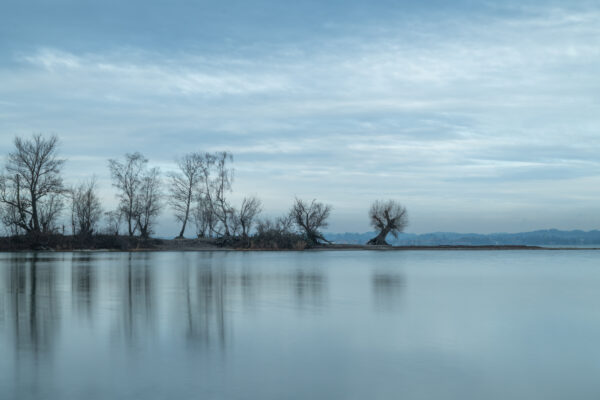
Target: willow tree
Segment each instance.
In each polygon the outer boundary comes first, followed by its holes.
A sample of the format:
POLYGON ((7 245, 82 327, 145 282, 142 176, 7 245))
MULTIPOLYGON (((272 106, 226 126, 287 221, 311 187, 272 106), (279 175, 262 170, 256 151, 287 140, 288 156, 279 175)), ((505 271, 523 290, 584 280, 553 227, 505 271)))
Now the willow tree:
POLYGON ((371 205, 369 212, 370 222, 373 228, 377 229, 379 232, 376 237, 373 238, 366 243, 369 245, 389 245, 386 241, 387 235, 391 233, 396 239, 400 231, 401 233, 408 224, 408 217, 406 208, 399 203, 393 200, 382 201, 378 200, 371 205))

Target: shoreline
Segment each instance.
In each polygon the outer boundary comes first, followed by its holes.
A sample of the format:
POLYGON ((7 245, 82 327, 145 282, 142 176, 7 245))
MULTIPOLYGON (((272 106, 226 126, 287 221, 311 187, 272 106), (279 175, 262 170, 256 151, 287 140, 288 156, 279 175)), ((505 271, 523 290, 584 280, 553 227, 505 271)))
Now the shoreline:
POLYGON ((332 244, 334 245, 319 246, 302 250, 288 249, 271 249, 220 247, 221 246, 176 247, 164 246, 166 247, 148 248, 120 249, 102 248, 58 249, 47 248, 35 249, 6 249, 0 250, 0 253, 18 253, 39 252, 43 253, 47 252, 64 253, 100 253, 104 252, 123 253, 171 252, 314 252, 337 251, 381 251, 385 252, 394 251, 599 251, 600 247, 552 247, 536 246, 514 245, 500 245, 496 246, 488 245, 451 245, 429 246, 384 246, 343 244, 332 244))
POLYGON ((264 251, 276 252, 297 251, 310 251, 314 252, 325 251, 462 251, 486 251, 553 250, 567 251, 582 250, 600 250, 600 245, 596 247, 588 247, 558 246, 552 247, 533 245, 425 245, 397 246, 354 244, 322 244, 311 247, 301 248, 256 247, 250 246, 249 247, 226 243, 221 240, 209 238, 169 239, 158 239, 154 238, 142 239, 137 237, 115 236, 101 235, 85 238, 57 235, 39 237, 8 237, 0 238, 0 252, 165 252, 182 251, 186 252, 233 251, 241 252, 264 251))

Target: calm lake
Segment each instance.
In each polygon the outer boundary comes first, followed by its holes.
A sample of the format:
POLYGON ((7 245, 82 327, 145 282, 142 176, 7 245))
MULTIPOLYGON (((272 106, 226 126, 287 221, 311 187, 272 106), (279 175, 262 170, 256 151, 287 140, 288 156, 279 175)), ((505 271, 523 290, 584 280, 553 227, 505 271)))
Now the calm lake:
POLYGON ((91 253, 38 253, 0 254, 0 399, 462 399, 600 399, 600 251, 547 251, 398 251, 91 253))

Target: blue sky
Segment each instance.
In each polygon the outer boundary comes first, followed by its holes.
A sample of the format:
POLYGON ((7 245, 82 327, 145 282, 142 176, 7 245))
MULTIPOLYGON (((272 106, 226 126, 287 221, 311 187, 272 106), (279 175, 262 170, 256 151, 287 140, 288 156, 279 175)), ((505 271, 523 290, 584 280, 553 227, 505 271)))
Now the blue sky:
MULTIPOLYGON (((355 1, 214 1, 106 1, 57 1, 4 1, 0 21, 0 153, 7 154, 15 135, 58 134, 67 163, 65 177, 70 184, 95 173, 108 209, 115 204, 105 160, 139 150, 165 172, 174 168, 173 158, 189 151, 230 150, 235 158, 234 204, 250 193, 262 197, 267 215, 284 213, 295 196, 322 200, 333 205, 330 231, 367 231, 367 209, 374 198, 395 198, 407 205, 410 215, 410 231, 511 232, 545 228, 592 229, 600 226, 600 7, 595 2, 355 1)), ((165 207, 158 234, 176 234, 174 221, 165 207)))

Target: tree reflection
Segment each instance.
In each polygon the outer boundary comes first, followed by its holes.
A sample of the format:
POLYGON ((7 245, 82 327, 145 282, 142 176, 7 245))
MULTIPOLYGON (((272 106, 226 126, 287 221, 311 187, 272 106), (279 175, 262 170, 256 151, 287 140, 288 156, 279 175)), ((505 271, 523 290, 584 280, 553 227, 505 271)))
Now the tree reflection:
POLYGON ((53 263, 54 259, 49 259, 34 252, 32 256, 14 255, 8 259, 8 266, 5 270, 7 286, 6 323, 12 325, 15 347, 17 351, 24 350, 31 352, 36 358, 41 354, 51 351, 55 336, 59 319, 56 294, 56 286, 55 269, 53 263))
POLYGON ((393 272, 374 272, 372 276, 372 288, 374 299, 375 308, 379 310, 394 310, 399 303, 404 286, 404 279, 401 274, 393 272))
POLYGON ((322 272, 316 269, 311 270, 299 269, 290 277, 293 284, 296 303, 298 308, 301 309, 307 307, 319 307, 323 306, 324 300, 324 293, 327 287, 327 282, 322 272))
POLYGON ((153 333, 155 320, 154 299, 155 295, 154 290, 154 280, 153 276, 154 270, 149 262, 150 254, 146 253, 133 255, 131 252, 128 256, 126 264, 121 272, 123 279, 120 279, 121 285, 120 293, 121 307, 121 317, 123 333, 129 343, 137 342, 153 333))
POLYGON ((92 308, 94 299, 94 295, 97 287, 97 280, 96 273, 92 263, 92 256, 84 253, 80 255, 73 255, 71 265, 71 283, 73 304, 74 308, 86 315, 88 318, 92 318, 92 308))
POLYGON ((210 266, 204 267, 189 266, 184 270, 187 277, 187 284, 185 288, 187 319, 187 338, 192 343, 201 343, 208 346, 214 336, 222 349, 225 347, 227 334, 226 313, 226 306, 228 287, 228 280, 223 268, 210 266))
MULTIPOLYGON (((296 311, 322 307, 325 303, 328 285, 327 276, 320 269, 297 265, 293 267, 256 266, 238 257, 208 254, 182 254, 172 266, 159 263, 163 256, 155 253, 138 253, 102 255, 81 253, 67 256, 33 253, 8 256, 2 260, 3 267, 0 271, 0 326, 3 335, 13 343, 16 351, 23 349, 36 355, 50 351, 57 339, 60 313, 64 313, 66 332, 97 332, 100 336, 107 330, 108 334, 123 340, 124 345, 133 350, 162 334, 169 334, 169 340, 180 341, 206 348, 225 349, 232 336, 233 324, 238 315, 236 308, 242 307, 245 316, 251 316, 253 312, 267 306, 291 305, 296 311), (86 320, 88 326, 81 325, 79 320, 86 320)), ((377 293, 387 290, 379 278, 374 278, 377 293)))

